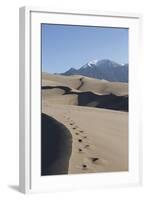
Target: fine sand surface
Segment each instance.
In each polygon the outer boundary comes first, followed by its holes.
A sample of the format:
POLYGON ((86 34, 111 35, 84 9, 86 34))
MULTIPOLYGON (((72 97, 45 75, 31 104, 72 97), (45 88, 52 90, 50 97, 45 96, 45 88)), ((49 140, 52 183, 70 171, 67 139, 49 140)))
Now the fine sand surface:
POLYGON ((116 82, 112 82, 104 80, 99 80, 83 76, 79 75, 69 76, 58 75, 54 75, 46 73, 42 73, 42 84, 43 86, 47 85, 52 86, 56 86, 60 85, 65 86, 82 91, 90 91, 94 92, 98 94, 107 94, 111 93, 117 95, 128 95, 128 84, 126 83, 116 82))
POLYGON ((103 80, 98 80, 80 76, 72 76, 68 77, 59 75, 51 75, 43 73, 42 78, 42 135, 42 175, 86 173, 101 172, 128 171, 128 114, 127 110, 128 86, 124 83, 113 83, 103 80), (83 98, 86 101, 80 100, 80 95, 84 95, 83 98), (87 104, 83 105, 84 101, 87 104), (121 107, 121 101, 123 104, 121 107))

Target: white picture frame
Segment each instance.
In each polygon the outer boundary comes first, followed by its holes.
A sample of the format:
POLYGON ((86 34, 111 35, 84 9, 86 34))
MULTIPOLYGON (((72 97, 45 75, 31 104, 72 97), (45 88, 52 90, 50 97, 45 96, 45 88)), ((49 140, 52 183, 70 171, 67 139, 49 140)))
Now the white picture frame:
POLYGON ((44 8, 22 7, 20 10, 20 144, 19 150, 20 154, 19 160, 20 168, 20 173, 19 175, 20 183, 19 187, 21 192, 26 193, 40 192, 57 191, 88 188, 108 187, 127 186, 140 185, 142 178, 142 169, 141 165, 142 159, 140 119, 140 103, 136 103, 139 101, 137 94, 140 89, 138 84, 140 79, 140 67, 142 66, 141 51, 141 21, 142 17, 140 14, 122 13, 91 11, 76 11, 52 10, 44 8), (129 91, 130 95, 129 104, 130 108, 129 117, 129 168, 128 172, 101 173, 80 175, 62 175, 41 177, 40 172, 40 94, 40 72, 41 74, 40 65, 40 23, 74 24, 77 25, 93 25, 111 27, 124 27, 129 28, 129 91))

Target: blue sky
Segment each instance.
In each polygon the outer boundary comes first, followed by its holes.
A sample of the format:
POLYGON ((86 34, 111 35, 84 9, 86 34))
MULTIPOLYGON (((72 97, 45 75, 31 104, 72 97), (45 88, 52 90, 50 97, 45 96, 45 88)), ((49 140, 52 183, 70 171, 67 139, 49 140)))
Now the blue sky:
POLYGON ((78 69, 89 61, 96 60, 106 59, 110 59, 121 64, 128 63, 128 29, 120 28, 113 28, 95 27, 79 26, 47 24, 42 24, 41 30, 42 40, 42 70, 51 73, 56 73, 68 71, 67 70, 72 67, 78 69))

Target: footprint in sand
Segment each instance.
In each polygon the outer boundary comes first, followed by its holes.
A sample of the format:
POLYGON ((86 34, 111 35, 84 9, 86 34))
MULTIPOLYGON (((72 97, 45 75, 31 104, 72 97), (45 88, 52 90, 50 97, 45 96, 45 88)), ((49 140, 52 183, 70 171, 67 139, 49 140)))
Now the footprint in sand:
POLYGON ((94 157, 90 158, 93 163, 96 163, 97 160, 98 162, 99 158, 97 157, 94 157))
POLYGON ((81 143, 82 141, 82 139, 77 139, 79 140, 77 141, 81 143))
POLYGON ((83 152, 83 151, 80 147, 78 150, 79 152, 83 152))
POLYGON ((84 131, 82 130, 78 131, 81 133, 84 133, 84 131))
POLYGON ((76 127, 72 127, 73 130, 76 130, 76 127))
POLYGON ((81 138, 86 139, 87 139, 87 136, 84 136, 81 138))
POLYGON ((91 146, 87 144, 87 145, 84 146, 84 148, 89 148, 91 146))
MULTIPOLYGON (((76 126, 74 126, 73 129, 78 129, 78 127, 76 126)), ((74 125, 75 125, 75 124, 74 123, 74 125)))
POLYGON ((87 169, 87 165, 85 164, 83 164, 82 167, 82 169, 86 170, 87 169))
MULTIPOLYGON (((74 121, 70 120, 70 123, 69 123, 72 127, 73 125, 72 129, 75 130, 79 128, 75 123, 74 121)), ((77 130, 77 132, 74 132, 76 136, 80 136, 80 134, 83 135, 81 134, 86 133, 82 130, 77 130)), ((87 139, 87 136, 83 136, 85 135, 81 136, 83 138, 79 138, 78 141, 79 143, 83 143, 84 145, 83 139, 87 139)), ((84 152, 82 148, 78 148, 78 151, 79 153, 84 152)), ((87 169, 87 165, 83 164, 82 167, 83 169, 87 169)), ((87 148, 91 145, 86 144, 86 146, 85 144, 83 148, 87 148)), ((95 162, 94 160, 93 162, 95 162)))
POLYGON ((79 135, 79 133, 77 132, 74 134, 79 135))
POLYGON ((76 124, 71 120, 70 124, 71 126, 76 124))

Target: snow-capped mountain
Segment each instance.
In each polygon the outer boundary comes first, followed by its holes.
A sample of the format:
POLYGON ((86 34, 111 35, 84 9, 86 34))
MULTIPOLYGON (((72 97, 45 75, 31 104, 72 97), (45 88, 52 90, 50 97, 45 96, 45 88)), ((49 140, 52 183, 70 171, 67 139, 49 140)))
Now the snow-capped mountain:
POLYGON ((102 60, 97 61, 97 60, 90 61, 84 65, 80 68, 79 69, 71 68, 67 71, 62 74, 64 75, 81 75, 98 79, 104 79, 109 81, 124 82, 128 82, 128 64, 119 64, 113 61, 106 59, 102 60))

